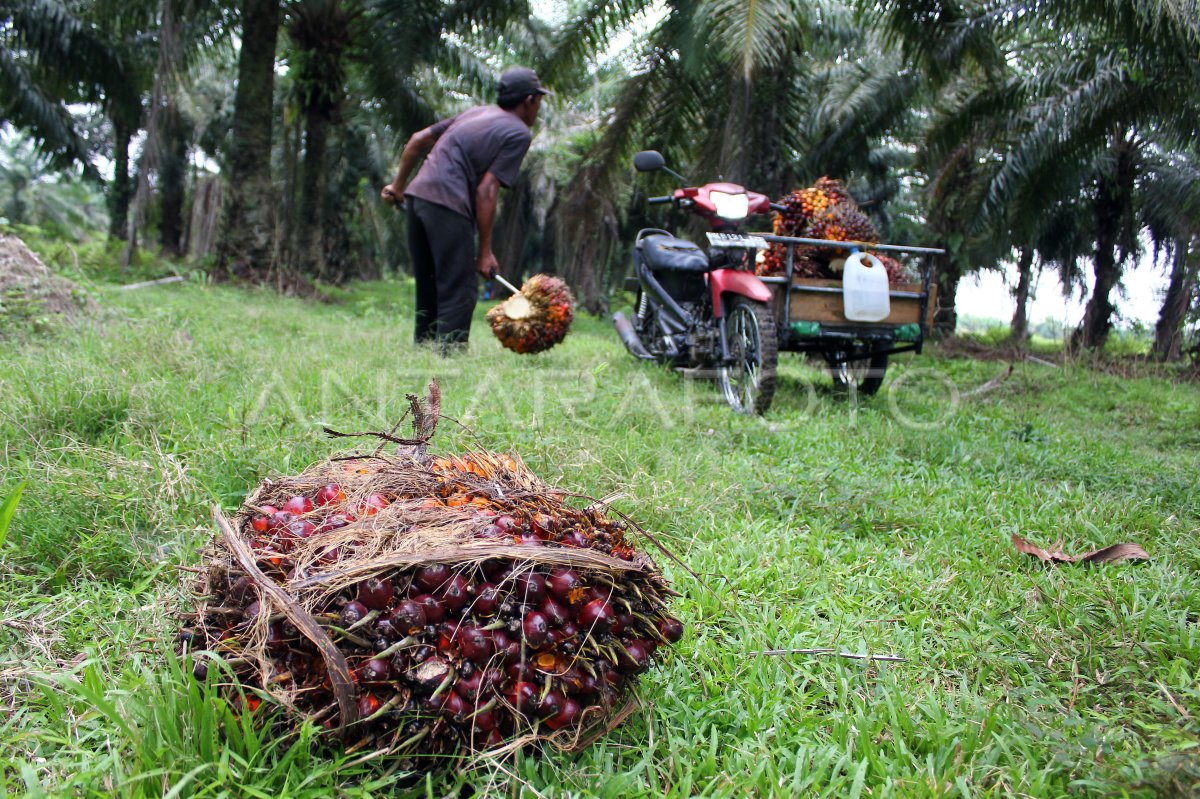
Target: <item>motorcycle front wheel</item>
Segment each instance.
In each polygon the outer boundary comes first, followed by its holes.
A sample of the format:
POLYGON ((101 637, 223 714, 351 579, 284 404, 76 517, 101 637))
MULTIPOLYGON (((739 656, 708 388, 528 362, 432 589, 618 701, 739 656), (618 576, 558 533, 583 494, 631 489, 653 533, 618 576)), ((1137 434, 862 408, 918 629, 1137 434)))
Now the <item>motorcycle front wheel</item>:
POLYGON ((725 343, 731 362, 720 367, 718 378, 724 398, 731 407, 740 413, 753 414, 765 413, 772 401, 776 383, 776 372, 778 355, 775 325, 769 306, 736 295, 730 304, 725 326, 725 343))

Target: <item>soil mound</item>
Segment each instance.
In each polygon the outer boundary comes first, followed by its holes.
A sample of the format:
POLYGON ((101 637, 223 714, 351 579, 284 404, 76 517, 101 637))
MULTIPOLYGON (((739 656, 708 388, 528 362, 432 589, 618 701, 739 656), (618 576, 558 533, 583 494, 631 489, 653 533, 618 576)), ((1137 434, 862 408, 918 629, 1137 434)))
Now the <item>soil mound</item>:
POLYGON ((51 272, 18 236, 0 234, 0 317, 13 316, 32 318, 54 315, 66 319, 73 319, 95 309, 94 301, 73 282, 51 272))

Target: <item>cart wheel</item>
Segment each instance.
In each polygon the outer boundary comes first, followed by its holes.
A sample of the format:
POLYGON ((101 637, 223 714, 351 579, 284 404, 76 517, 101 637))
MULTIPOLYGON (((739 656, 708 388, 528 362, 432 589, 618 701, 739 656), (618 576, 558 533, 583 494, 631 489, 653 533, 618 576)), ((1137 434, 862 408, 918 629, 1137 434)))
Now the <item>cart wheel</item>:
POLYGON ((719 381, 724 398, 733 409, 741 413, 761 414, 766 412, 772 401, 776 383, 777 343, 775 324, 768 305, 735 295, 731 303, 725 327, 726 346, 733 363, 720 368, 719 381))
POLYGON ((831 353, 829 368, 835 387, 842 390, 848 390, 853 384, 859 394, 874 395, 882 385, 887 368, 889 356, 885 354, 877 354, 866 351, 859 346, 852 350, 841 350, 831 353))

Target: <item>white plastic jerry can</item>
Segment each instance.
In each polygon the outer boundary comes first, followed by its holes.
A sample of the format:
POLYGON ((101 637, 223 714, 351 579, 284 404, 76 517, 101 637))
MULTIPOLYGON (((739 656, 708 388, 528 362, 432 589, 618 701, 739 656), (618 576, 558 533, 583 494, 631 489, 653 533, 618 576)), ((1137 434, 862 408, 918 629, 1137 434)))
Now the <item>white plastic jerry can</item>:
POLYGON ((867 253, 855 252, 845 262, 843 281, 843 297, 845 318, 852 321, 875 322, 885 319, 890 315, 890 298, 888 277, 885 267, 879 259, 867 253))

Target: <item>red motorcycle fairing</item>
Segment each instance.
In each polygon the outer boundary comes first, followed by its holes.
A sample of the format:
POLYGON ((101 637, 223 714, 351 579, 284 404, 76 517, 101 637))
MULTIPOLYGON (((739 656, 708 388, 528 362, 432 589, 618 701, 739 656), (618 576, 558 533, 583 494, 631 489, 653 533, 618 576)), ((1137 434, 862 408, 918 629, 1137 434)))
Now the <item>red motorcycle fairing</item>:
POLYGON ((724 293, 732 293, 741 295, 758 302, 770 302, 772 298, 770 290, 753 273, 732 269, 717 269, 708 274, 709 284, 712 296, 714 318, 719 318, 723 315, 721 298, 724 293))

